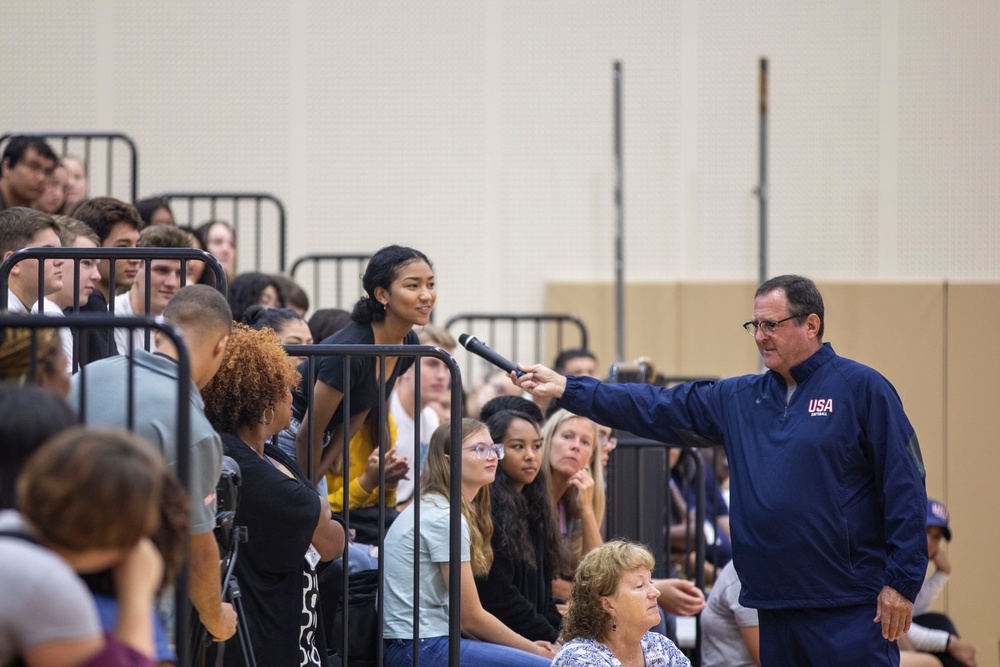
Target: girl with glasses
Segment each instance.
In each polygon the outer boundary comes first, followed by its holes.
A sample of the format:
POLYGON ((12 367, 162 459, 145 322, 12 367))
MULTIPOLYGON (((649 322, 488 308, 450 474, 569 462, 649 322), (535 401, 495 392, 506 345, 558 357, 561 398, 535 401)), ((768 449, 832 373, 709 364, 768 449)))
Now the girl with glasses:
MULTIPOLYGON (((419 543, 415 544, 414 513, 418 503, 411 503, 391 526, 385 538, 385 578, 394 585, 385 587, 384 608, 385 666, 396 667, 412 664, 415 639, 419 641, 420 664, 430 667, 448 666, 450 524, 451 424, 445 421, 432 435, 421 480, 419 505, 420 517, 419 543), (419 596, 414 596, 412 567, 419 560, 419 596), (419 604, 420 627, 415 631, 413 625, 413 604, 419 604)), ((477 639, 461 639, 461 664, 477 666, 548 666, 554 653, 550 642, 531 640, 515 632, 482 607, 475 580, 487 575, 494 559, 490 541, 494 527, 491 517, 489 484, 494 480, 504 448, 495 445, 486 426, 476 420, 464 419, 462 423, 462 523, 461 562, 454 564, 461 568, 461 622, 463 634, 477 639)))

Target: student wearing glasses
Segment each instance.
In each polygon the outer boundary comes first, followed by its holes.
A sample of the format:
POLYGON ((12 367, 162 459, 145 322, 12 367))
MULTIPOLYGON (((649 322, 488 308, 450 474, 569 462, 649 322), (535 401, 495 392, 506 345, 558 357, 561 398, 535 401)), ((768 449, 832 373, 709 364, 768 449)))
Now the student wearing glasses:
POLYGON ((537 364, 513 381, 524 390, 557 399, 560 407, 640 436, 675 445, 725 447, 731 469, 731 525, 734 559, 738 563, 743 586, 739 603, 759 610, 761 664, 800 665, 899 665, 898 640, 910 626, 914 600, 924 581, 927 564, 924 473, 917 438, 894 387, 874 369, 837 355, 823 339, 825 310, 821 294, 811 279, 787 274, 762 283, 755 294, 752 319, 743 326, 753 337, 767 369, 766 373, 666 388, 635 384, 604 384, 588 378, 566 377, 537 364), (837 632, 815 634, 816 627, 837 627, 837 632))
MULTIPOLYGON (((429 667, 448 666, 450 522, 450 475, 451 423, 445 421, 432 435, 421 480, 419 503, 410 504, 390 527, 385 539, 385 580, 395 582, 384 590, 384 608, 385 666, 396 667, 412 664, 415 637, 419 640, 420 664, 429 667), (413 592, 413 565, 419 560, 419 598, 413 592), (414 511, 419 506, 420 515, 419 545, 414 542, 414 511), (414 603, 419 605, 419 629, 413 629, 414 603)), ((461 618, 462 634, 476 639, 461 639, 461 664, 487 666, 547 666, 556 653, 548 641, 532 641, 512 630, 482 608, 475 581, 489 572, 494 557, 490 542, 494 526, 490 514, 489 488, 504 452, 503 445, 494 443, 486 426, 476 420, 462 419, 462 472, 461 563, 461 618)))

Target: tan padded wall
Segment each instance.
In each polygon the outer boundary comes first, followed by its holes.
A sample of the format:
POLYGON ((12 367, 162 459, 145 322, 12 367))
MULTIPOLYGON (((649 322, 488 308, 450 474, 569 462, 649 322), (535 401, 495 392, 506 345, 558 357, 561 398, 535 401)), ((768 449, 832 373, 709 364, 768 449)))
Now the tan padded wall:
MULTIPOLYGON (((995 343, 1000 326, 1000 284, 948 285, 937 283, 880 284, 819 282, 825 300, 827 325, 824 338, 842 355, 874 367, 892 382, 919 437, 927 475, 928 495, 943 500, 952 512, 956 541, 948 547, 956 573, 934 607, 951 615, 961 632, 980 652, 979 664, 997 664, 1000 575, 996 562, 1000 546, 994 509, 1000 506, 1000 449, 992 443, 1000 432, 997 379, 1000 375, 1000 347, 995 343)), ((725 377, 759 371, 759 358, 754 343, 739 326, 752 317, 753 283, 670 283, 629 285, 626 291, 626 359, 649 356, 659 372, 669 375, 725 377)), ((614 286, 607 283, 549 283, 546 298, 549 311, 573 313, 585 322, 602 366, 605 370, 615 359, 614 286)))
POLYGON ((997 343, 1000 330, 1000 288, 995 284, 949 284, 947 288, 947 352, 945 492, 946 499, 952 518, 953 541, 947 548, 955 569, 948 586, 947 610, 957 621, 959 631, 979 649, 978 665, 999 665, 998 640, 1000 633, 1000 521, 996 518, 1000 504, 1000 448, 997 443, 1000 432, 1000 391, 996 388, 1000 374, 1000 347, 997 343))

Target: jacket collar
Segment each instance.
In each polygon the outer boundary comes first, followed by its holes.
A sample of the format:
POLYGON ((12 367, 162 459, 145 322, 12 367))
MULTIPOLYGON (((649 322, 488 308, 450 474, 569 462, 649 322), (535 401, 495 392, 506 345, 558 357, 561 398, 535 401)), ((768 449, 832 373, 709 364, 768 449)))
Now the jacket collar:
MULTIPOLYGON (((791 369, 791 374, 797 385, 801 385, 813 372, 836 356, 837 356, 830 343, 823 343, 822 347, 806 360, 791 369)), ((779 374, 769 370, 771 377, 784 386, 786 384, 784 378, 779 374)))

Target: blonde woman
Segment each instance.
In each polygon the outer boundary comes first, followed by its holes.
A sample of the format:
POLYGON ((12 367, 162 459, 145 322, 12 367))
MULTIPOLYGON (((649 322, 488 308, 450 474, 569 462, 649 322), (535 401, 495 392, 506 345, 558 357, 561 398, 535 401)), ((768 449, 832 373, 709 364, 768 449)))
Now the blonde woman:
MULTIPOLYGON (((400 667, 412 664, 415 638, 419 640, 421 666, 446 667, 448 663, 450 492, 450 449, 451 423, 447 422, 436 429, 430 440, 425 470, 421 480, 419 545, 414 542, 414 511, 418 503, 411 503, 390 527, 385 539, 385 579, 395 584, 385 588, 384 612, 385 666, 400 667), (418 559, 419 563, 419 630, 415 632, 413 626, 413 566, 418 559)), ((461 639, 461 665, 466 666, 548 666, 554 653, 550 642, 530 640, 516 633, 483 608, 478 595, 475 579, 488 573, 494 557, 490 543, 493 527, 490 511, 489 484, 493 482, 503 450, 503 445, 494 444, 485 424, 465 418, 462 422, 462 483, 461 618, 462 634, 476 639, 461 639)))
MULTIPOLYGON (((603 475, 598 448, 599 442, 596 424, 590 420, 561 409, 554 413, 546 423, 543 433, 542 470, 548 477, 560 532, 564 536, 570 555, 570 575, 584 555, 603 543, 600 530, 605 508, 605 496, 603 475)), ((558 597, 564 597, 554 590, 558 597)))

